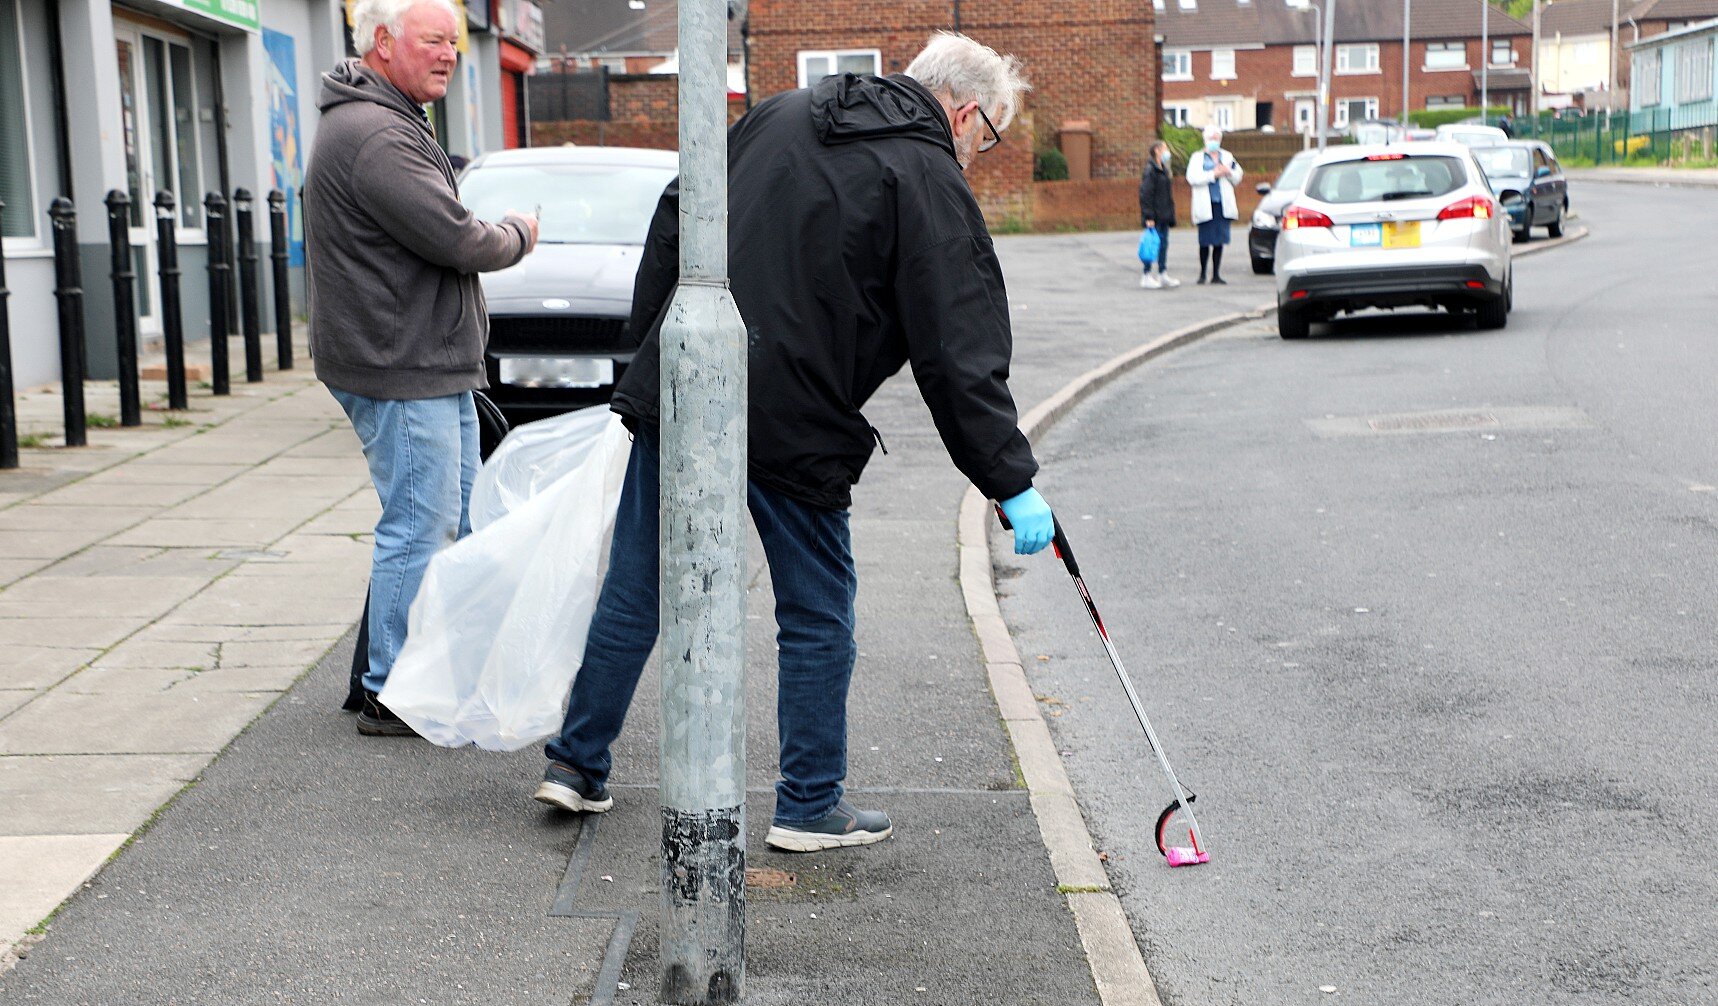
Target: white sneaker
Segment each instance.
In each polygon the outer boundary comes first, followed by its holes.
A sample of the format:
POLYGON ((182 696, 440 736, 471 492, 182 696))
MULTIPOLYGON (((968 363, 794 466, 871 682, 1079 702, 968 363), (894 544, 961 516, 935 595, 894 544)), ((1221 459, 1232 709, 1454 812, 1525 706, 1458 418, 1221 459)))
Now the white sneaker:
POLYGON ((1159 279, 1151 273, 1142 274, 1139 284, 1141 288, 1158 289, 1162 285, 1159 279))
POLYGON ((1175 279, 1166 273, 1162 273, 1159 277, 1160 285, 1165 288, 1174 288, 1181 285, 1180 281, 1175 279))

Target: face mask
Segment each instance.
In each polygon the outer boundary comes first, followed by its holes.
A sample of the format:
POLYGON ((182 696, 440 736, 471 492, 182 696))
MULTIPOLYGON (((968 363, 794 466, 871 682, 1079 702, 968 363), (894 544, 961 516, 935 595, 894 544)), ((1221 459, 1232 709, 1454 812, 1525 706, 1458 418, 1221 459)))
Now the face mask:
POLYGON ((1205 143, 1205 148, 1210 151, 1217 151, 1220 147, 1220 141, 1216 140, 1207 140, 1205 143))

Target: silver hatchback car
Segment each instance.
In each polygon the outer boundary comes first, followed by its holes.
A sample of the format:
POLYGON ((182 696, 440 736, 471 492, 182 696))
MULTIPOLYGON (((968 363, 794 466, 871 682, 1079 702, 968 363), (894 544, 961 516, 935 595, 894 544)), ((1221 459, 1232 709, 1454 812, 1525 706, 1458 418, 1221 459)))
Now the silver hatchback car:
POLYGON ((1510 222, 1468 147, 1453 142, 1416 142, 1330 149, 1315 162, 1303 188, 1284 213, 1276 247, 1279 334, 1285 339, 1305 338, 1312 322, 1363 309, 1420 306, 1475 313, 1480 328, 1497 329, 1506 326, 1513 295, 1510 222))

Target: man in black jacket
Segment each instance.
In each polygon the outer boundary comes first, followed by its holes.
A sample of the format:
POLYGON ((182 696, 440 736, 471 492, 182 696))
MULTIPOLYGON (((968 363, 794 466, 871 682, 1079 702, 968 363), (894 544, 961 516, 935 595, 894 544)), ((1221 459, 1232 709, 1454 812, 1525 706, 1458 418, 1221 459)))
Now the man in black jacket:
MULTIPOLYGON (((749 510, 766 551, 777 601, 781 780, 769 845, 803 852, 880 841, 893 830, 886 814, 856 809, 842 797, 846 765, 846 696, 854 663, 855 573, 848 530, 850 491, 881 437, 860 410, 881 384, 908 362, 946 448, 959 469, 1011 518, 1018 553, 1036 552, 1052 538, 1052 514, 1031 483, 1037 469, 1006 384, 1012 347, 1004 282, 984 221, 962 171, 1011 121, 1024 85, 1016 62, 957 34, 937 34, 903 76, 841 75, 763 101, 729 130, 731 287, 749 335, 749 510)), ((677 187, 669 186, 652 223, 635 288, 632 330, 647 334, 612 401, 637 434, 621 499, 610 562, 561 734, 546 746, 551 760, 535 799, 572 811, 603 812, 613 804, 606 788, 610 753, 658 630, 658 510, 659 328, 678 278, 677 187)))

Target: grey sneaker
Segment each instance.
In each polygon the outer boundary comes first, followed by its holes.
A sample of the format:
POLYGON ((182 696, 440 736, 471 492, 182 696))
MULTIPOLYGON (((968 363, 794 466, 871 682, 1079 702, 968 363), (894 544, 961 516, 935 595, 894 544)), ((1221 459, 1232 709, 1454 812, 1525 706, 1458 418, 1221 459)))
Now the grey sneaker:
POLYGON ((766 836, 766 844, 779 850, 797 852, 811 852, 840 847, 867 845, 884 840, 892 834, 892 822, 886 814, 878 811, 862 811, 853 806, 843 798, 828 815, 814 822, 790 824, 774 823, 766 836))
POLYGON ((534 800, 571 812, 602 813, 612 808, 613 800, 605 786, 592 783, 576 770, 562 763, 550 762, 546 770, 544 778, 534 794, 534 800))

